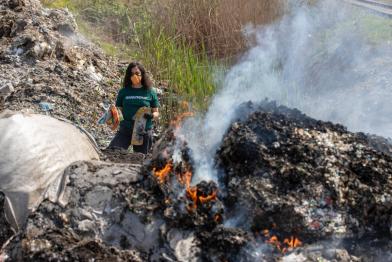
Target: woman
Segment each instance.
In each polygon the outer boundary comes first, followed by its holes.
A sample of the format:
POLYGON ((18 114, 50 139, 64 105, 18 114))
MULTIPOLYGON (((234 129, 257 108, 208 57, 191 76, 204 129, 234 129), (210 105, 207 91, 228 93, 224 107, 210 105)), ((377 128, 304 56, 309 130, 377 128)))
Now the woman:
POLYGON ((152 113, 143 115, 147 120, 143 140, 143 144, 139 146, 134 145, 133 148, 134 152, 140 152, 146 154, 150 149, 152 145, 152 119, 157 119, 159 115, 158 109, 159 103, 156 92, 152 89, 152 82, 148 77, 144 68, 139 62, 131 62, 127 68, 123 82, 123 88, 119 90, 116 101, 116 107, 121 110, 124 118, 120 123, 120 127, 108 148, 119 148, 128 149, 131 143, 132 134, 134 121, 133 118, 138 109, 142 107, 150 107, 152 113))

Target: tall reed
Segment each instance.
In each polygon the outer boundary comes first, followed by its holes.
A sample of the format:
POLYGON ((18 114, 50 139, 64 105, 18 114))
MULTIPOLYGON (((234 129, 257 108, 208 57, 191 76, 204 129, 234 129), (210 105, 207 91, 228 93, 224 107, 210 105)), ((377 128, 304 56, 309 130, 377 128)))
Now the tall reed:
POLYGON ((225 58, 235 56, 242 52, 248 48, 248 42, 243 33, 244 26, 248 24, 259 25, 267 24, 272 22, 281 16, 284 10, 284 0, 224 0, 189 0, 185 1, 171 0, 155 0, 150 12, 154 13, 155 20, 168 34, 173 35, 180 36, 195 48, 198 49, 203 46, 210 57, 219 58, 225 58))

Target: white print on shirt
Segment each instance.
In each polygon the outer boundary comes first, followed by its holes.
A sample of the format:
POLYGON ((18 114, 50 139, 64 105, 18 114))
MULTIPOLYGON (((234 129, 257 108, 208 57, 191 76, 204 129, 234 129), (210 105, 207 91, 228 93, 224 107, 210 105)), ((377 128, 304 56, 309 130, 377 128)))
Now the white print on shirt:
POLYGON ((135 99, 142 100, 152 100, 148 97, 138 96, 125 96, 125 99, 130 100, 137 100, 135 99))

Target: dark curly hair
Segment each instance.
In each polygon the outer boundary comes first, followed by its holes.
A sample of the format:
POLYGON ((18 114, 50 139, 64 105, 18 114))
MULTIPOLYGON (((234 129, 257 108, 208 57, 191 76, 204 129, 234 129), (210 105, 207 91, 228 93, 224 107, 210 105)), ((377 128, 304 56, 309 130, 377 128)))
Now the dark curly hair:
POLYGON ((126 70, 125 75, 123 81, 123 87, 126 88, 131 88, 132 85, 131 80, 131 76, 132 68, 137 67, 138 67, 141 72, 142 79, 141 82, 143 88, 150 89, 152 86, 152 82, 149 77, 144 67, 141 63, 137 62, 131 62, 128 66, 126 70))

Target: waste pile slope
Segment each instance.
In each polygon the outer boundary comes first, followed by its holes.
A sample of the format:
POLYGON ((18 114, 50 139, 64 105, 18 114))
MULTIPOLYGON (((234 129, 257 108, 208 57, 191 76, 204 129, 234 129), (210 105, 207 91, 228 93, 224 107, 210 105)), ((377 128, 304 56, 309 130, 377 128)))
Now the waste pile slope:
MULTIPOLYGON (((233 123, 229 129, 216 156, 217 165, 224 170, 225 175, 221 179, 225 193, 224 202, 231 215, 243 217, 242 222, 250 231, 261 234, 271 231, 281 239, 296 235, 302 242, 310 244, 333 237, 359 239, 367 237, 374 242, 383 237, 392 240, 392 156, 375 149, 376 141, 361 133, 350 133, 343 126, 311 119, 297 110, 292 110, 272 103, 266 102, 261 105, 246 104, 242 109, 251 112, 247 119, 233 123)), ((353 254, 366 257, 367 254, 351 250, 353 254)), ((391 146, 384 143, 386 151, 390 152, 391 146)))
MULTIPOLYGON (((43 201, 37 210, 31 215, 23 232, 15 237, 5 248, 5 258, 11 261, 86 261, 93 258, 102 261, 145 261, 143 254, 135 250, 133 246, 143 247, 151 244, 147 241, 142 242, 146 234, 142 224, 131 210, 137 201, 138 206, 149 199, 143 197, 143 190, 135 186, 143 179, 140 173, 140 165, 134 164, 115 164, 95 161, 96 162, 81 162, 73 164, 64 171, 64 181, 67 181, 66 186, 61 194, 61 201, 54 203, 48 200, 43 201), (122 246, 128 250, 120 250, 122 246)), ((148 234, 153 235, 155 231, 148 234)))
POLYGON ((322 258, 329 260, 338 259, 381 260, 390 255, 392 228, 392 166, 391 145, 384 139, 359 133, 348 132, 343 126, 310 118, 297 110, 277 105, 273 102, 265 101, 259 104, 245 103, 238 110, 237 115, 246 116, 233 122, 223 139, 215 157, 215 163, 218 175, 217 183, 205 181, 190 183, 195 166, 187 142, 175 137, 176 132, 168 132, 162 139, 152 163, 152 171, 165 198, 165 218, 173 224, 197 228, 201 248, 206 256, 233 259, 233 253, 240 253, 236 259, 247 257, 244 261, 294 256, 288 252, 295 250, 301 254, 294 259, 315 260, 322 258), (229 239, 237 239, 227 248, 222 248, 229 239), (217 238, 216 231, 225 233, 217 238), (226 235, 231 228, 231 237, 226 235), (370 252, 364 251, 372 247, 370 252))
POLYGON ((282 227, 289 232, 299 230, 302 235, 320 238, 338 230, 340 233, 361 234, 372 232, 388 232, 392 224, 392 208, 390 200, 392 200, 392 158, 372 148, 368 143, 365 135, 349 133, 343 126, 313 120, 295 110, 289 111, 279 107, 271 107, 252 113, 246 121, 233 123, 218 153, 218 165, 226 171, 225 184, 229 193, 229 199, 233 199, 243 207, 248 206, 259 222, 257 226, 272 227, 272 223, 279 225, 278 218, 274 220, 274 213, 280 214, 284 210, 289 216, 284 219, 282 227), (252 189, 260 193, 255 199, 251 193, 252 189), (335 212, 329 217, 330 210, 335 212))
POLYGON ((125 67, 114 60, 103 54, 101 50, 86 40, 78 32, 74 17, 66 10, 49 9, 43 8, 38 0, 6 0, 0 2, 0 110, 8 109, 16 111, 21 110, 26 110, 38 113, 44 113, 67 119, 86 128, 97 140, 100 145, 110 134, 110 130, 106 127, 95 125, 103 110, 102 102, 113 102, 117 90, 120 86, 119 66, 125 67))
POLYGON ((311 119, 297 110, 277 106, 273 103, 265 102, 259 105, 245 104, 240 109, 245 118, 232 123, 216 155, 216 167, 220 169, 218 182, 208 181, 192 182, 192 153, 173 129, 168 131, 156 148, 153 159, 143 165, 94 162, 82 162, 69 166, 65 173, 66 181, 62 201, 55 203, 44 201, 28 219, 25 230, 10 241, 3 251, 6 260, 85 260, 94 258, 145 261, 271 261, 338 261, 386 261, 390 258, 392 218, 392 156, 374 149, 364 134, 348 132, 343 126, 311 119))

